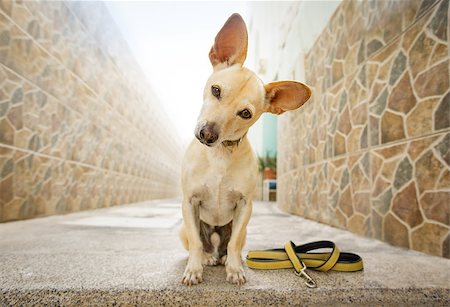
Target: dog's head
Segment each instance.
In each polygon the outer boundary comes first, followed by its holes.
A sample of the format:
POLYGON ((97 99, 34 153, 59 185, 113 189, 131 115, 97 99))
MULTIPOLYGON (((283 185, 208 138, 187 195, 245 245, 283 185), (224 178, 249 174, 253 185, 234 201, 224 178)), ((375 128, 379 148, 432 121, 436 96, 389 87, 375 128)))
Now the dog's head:
POLYGON ((264 84, 253 72, 243 66, 247 53, 248 37, 245 23, 239 14, 233 14, 226 22, 215 38, 215 42, 210 51, 209 56, 214 71, 207 81, 204 91, 204 102, 198 120, 195 132, 197 139, 202 143, 208 146, 214 146, 226 141, 235 141, 241 139, 246 133, 251 125, 255 123, 263 112, 278 114, 299 108, 309 99, 311 92, 307 86, 299 82, 293 81, 281 81, 264 84))

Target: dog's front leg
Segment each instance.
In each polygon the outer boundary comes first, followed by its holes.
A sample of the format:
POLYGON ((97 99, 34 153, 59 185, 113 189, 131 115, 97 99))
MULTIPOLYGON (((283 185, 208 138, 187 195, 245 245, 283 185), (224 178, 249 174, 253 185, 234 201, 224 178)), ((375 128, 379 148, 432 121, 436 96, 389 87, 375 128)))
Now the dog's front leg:
POLYGON ((203 270, 202 263, 203 245, 200 236, 200 226, 199 207, 201 203, 201 199, 197 196, 193 196, 187 200, 183 200, 182 211, 186 234, 188 241, 189 257, 182 281, 186 285, 194 285, 202 282, 202 276, 203 270))
POLYGON ((231 283, 240 285, 245 283, 246 281, 245 275, 242 264, 241 253, 243 247, 245 243, 246 235, 246 228, 250 218, 252 210, 252 202, 242 197, 236 201, 236 206, 233 218, 232 232, 229 243, 228 243, 226 264, 227 280, 231 283))

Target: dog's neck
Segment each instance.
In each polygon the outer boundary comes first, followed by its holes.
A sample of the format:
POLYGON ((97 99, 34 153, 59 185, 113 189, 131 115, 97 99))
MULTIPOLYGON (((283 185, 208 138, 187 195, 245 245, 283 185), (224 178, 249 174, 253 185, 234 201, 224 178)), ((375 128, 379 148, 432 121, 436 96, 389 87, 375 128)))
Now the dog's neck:
POLYGON ((226 140, 221 143, 221 147, 222 145, 225 149, 233 151, 235 149, 239 147, 239 145, 246 136, 247 135, 247 131, 242 137, 236 140, 226 140))
POLYGON ((232 141, 230 140, 224 141, 216 146, 213 147, 209 147, 202 145, 205 149, 208 157, 211 161, 216 161, 213 163, 217 163, 219 157, 222 162, 234 160, 233 159, 236 155, 240 155, 248 150, 251 150, 250 145, 246 136, 246 133, 240 139, 232 141))

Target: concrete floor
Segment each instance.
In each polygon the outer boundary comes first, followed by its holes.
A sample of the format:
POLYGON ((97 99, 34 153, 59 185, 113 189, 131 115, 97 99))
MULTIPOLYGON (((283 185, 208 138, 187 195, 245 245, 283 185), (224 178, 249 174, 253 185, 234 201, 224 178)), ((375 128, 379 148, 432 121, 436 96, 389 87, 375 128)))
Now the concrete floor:
POLYGON ((310 272, 318 285, 318 289, 310 289, 290 270, 268 271, 256 271, 246 268, 248 283, 240 287, 228 284, 225 280, 225 267, 205 267, 204 282, 198 286, 186 287, 181 284, 181 278, 188 256, 179 243, 177 231, 182 218, 179 201, 151 202, 11 223, 0 224, 0 305, 39 304, 44 305, 203 305, 330 305, 359 304, 382 305, 450 305, 450 260, 392 247, 382 242, 360 237, 348 232, 297 217, 284 214, 277 210, 274 204, 257 202, 248 230, 247 244, 243 257, 248 249, 264 249, 282 246, 286 241, 291 240, 298 244, 324 239, 334 241, 342 251, 356 252, 364 258, 365 271, 354 273, 330 273, 310 272))

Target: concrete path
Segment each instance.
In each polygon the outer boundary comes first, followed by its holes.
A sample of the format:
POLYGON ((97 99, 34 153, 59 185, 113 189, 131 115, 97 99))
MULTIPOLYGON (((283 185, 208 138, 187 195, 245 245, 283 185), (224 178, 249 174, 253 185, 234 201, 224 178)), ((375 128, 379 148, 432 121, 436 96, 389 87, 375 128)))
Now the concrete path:
POLYGON ((318 283, 318 289, 308 289, 301 280, 290 270, 268 271, 255 271, 246 268, 248 283, 240 287, 228 284, 225 280, 225 270, 223 266, 205 268, 203 284, 191 287, 183 286, 180 281, 188 256, 179 243, 177 231, 181 220, 181 210, 178 200, 151 202, 11 223, 0 224, 0 305, 138 305, 183 305, 200 306, 277 305, 339 305, 348 304, 359 305, 363 303, 373 305, 450 305, 450 260, 392 247, 384 243, 357 236, 348 232, 297 217, 283 214, 271 203, 257 203, 248 230, 246 250, 280 247, 290 239, 297 244, 326 239, 334 241, 342 250, 361 254, 365 263, 365 270, 357 273, 315 272, 309 273, 318 283))

